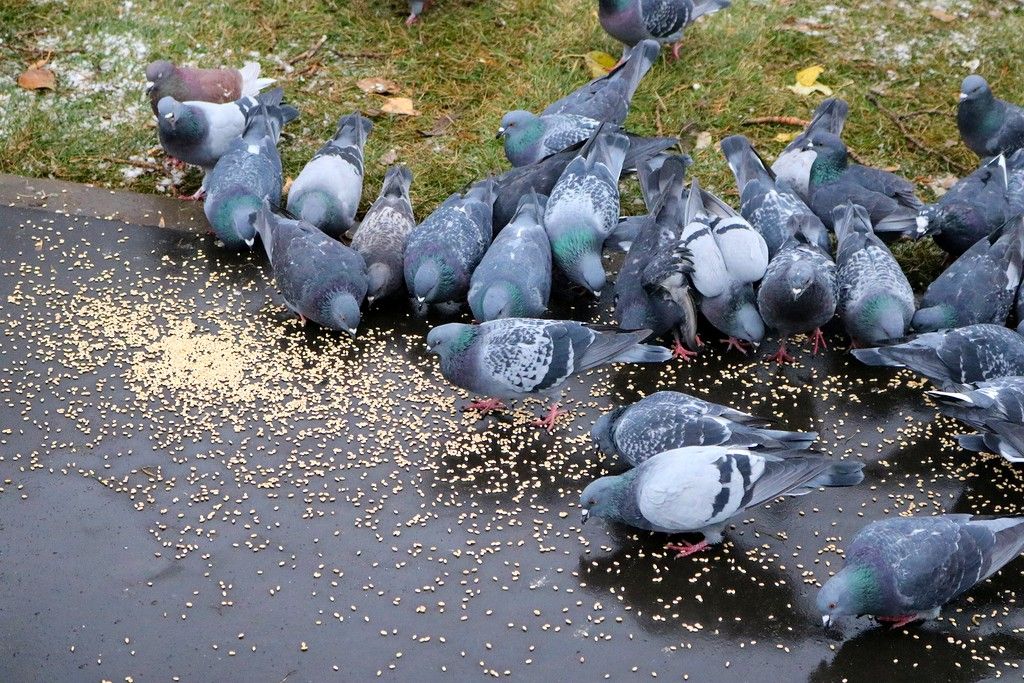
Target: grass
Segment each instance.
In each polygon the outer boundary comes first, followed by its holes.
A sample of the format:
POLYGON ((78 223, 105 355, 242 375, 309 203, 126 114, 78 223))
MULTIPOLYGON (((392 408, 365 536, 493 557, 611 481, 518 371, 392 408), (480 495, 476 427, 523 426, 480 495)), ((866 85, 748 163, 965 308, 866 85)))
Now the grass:
MULTIPOLYGON (((412 167, 414 200, 419 218, 469 181, 506 166, 494 132, 503 112, 517 107, 536 110, 589 79, 582 55, 595 49, 617 54, 620 47, 599 28, 595 0, 438 0, 413 29, 404 27, 405 0, 324 0, 308 3, 268 0, 157 2, 150 0, 29 0, 0 4, 0 172, 87 182, 145 192, 195 189, 200 178, 194 171, 181 180, 162 171, 150 112, 141 92, 144 64, 159 57, 201 65, 235 65, 256 58, 303 113, 280 146, 287 175, 294 176, 346 112, 379 110, 381 98, 360 92, 355 81, 371 75, 398 82, 421 113, 418 117, 374 116, 375 129, 367 145, 366 205, 376 196, 389 157, 412 167), (55 92, 26 92, 14 82, 26 65, 48 56, 59 83, 55 92), (444 114, 456 119, 445 136, 423 137, 444 114), (295 61, 323 36, 328 39, 313 57, 295 61)), ((734 0, 734 7, 702 20, 687 32, 681 61, 658 63, 636 94, 628 126, 640 134, 679 134, 695 160, 694 172, 704 185, 736 201, 733 182, 715 142, 740 130, 770 159, 785 145, 775 137, 796 130, 785 126, 743 126, 749 117, 779 115, 807 118, 822 96, 798 97, 785 88, 805 65, 822 64, 821 80, 852 105, 845 140, 864 162, 894 169, 916 181, 923 199, 932 199, 931 185, 950 174, 961 175, 977 161, 958 141, 954 115, 958 82, 975 67, 1002 97, 1024 103, 1024 71, 1020 67, 1018 39, 1024 29, 1024 15, 1020 2, 868 0, 831 6, 822 0, 734 0), (871 92, 926 148, 918 149, 866 98, 871 92), (702 130, 711 133, 711 147, 691 149, 702 130)), ((901 249, 901 259, 921 285, 939 252, 928 245, 901 249)), ((642 212, 635 192, 624 202, 624 213, 642 212)))

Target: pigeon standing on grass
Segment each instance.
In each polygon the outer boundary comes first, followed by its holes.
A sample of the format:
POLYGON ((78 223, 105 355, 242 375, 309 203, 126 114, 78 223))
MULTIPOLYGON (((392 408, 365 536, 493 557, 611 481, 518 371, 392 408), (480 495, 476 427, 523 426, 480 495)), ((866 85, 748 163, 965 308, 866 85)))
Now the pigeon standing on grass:
POLYGON ((523 110, 516 110, 508 113, 503 117, 497 135, 503 142, 506 157, 514 168, 535 163, 553 154, 564 150, 589 139, 601 125, 600 121, 586 117, 569 114, 553 114, 538 116, 523 110))
POLYGON ((928 377, 941 385, 948 383, 974 383, 1007 376, 1024 375, 1024 338, 1021 334, 1024 324, 1015 332, 1005 327, 989 324, 978 324, 961 328, 923 334, 901 344, 870 349, 856 349, 851 352, 856 358, 867 365, 906 368, 928 377))
POLYGON ((812 353, 816 354, 821 348, 827 348, 820 328, 833 318, 837 305, 837 284, 836 267, 830 257, 817 246, 808 242, 803 233, 797 233, 783 247, 770 262, 758 292, 757 299, 759 311, 766 324, 782 336, 779 349, 770 359, 779 363, 795 361, 786 349, 788 337, 794 334, 813 332, 812 353))
POLYGON ((775 254, 792 234, 798 230, 804 232, 810 240, 827 252, 831 247, 828 234, 824 225, 786 181, 777 179, 768 169, 747 138, 741 135, 733 135, 722 140, 720 146, 736 179, 741 199, 741 214, 763 237, 767 245, 770 258, 775 254))
POLYGON ((415 220, 409 194, 412 177, 411 171, 406 166, 392 166, 387 170, 379 196, 364 216, 352 240, 351 246, 363 256, 367 266, 368 280, 367 303, 372 303, 404 287, 403 258, 408 237, 415 227, 415 220))
POLYGON ((1024 376, 1010 376, 970 385, 951 384, 942 391, 928 391, 928 395, 938 402, 940 412, 978 429, 979 434, 961 435, 956 438, 962 447, 973 451, 996 453, 1013 463, 1024 462, 1024 376))
POLYGON ((371 121, 357 113, 340 117, 335 135, 320 148, 295 179, 289 190, 287 208, 290 213, 319 228, 332 237, 339 238, 352 227, 361 196, 364 173, 364 145, 373 125, 371 121))
POLYGON ((246 63, 239 69, 202 69, 185 66, 177 66, 167 60, 157 60, 146 66, 146 92, 154 114, 158 113, 157 103, 164 97, 171 97, 179 102, 200 101, 215 103, 232 102, 246 96, 253 97, 274 83, 274 79, 260 78, 260 64, 253 62, 246 63))
MULTIPOLYGON (((580 497, 583 524, 591 517, 599 517, 641 529, 664 533, 700 533, 705 537, 698 543, 668 544, 665 549, 677 551, 677 558, 686 556, 723 541, 722 534, 729 520, 738 514, 784 495, 802 495, 818 487, 836 463, 834 459, 805 452, 761 454, 745 449, 720 446, 695 446, 662 452, 649 458, 624 474, 599 478, 586 487, 580 497)), ((858 467, 850 472, 830 479, 832 486, 854 486, 864 478, 858 467)))
POLYGON ((404 270, 406 286, 417 304, 450 305, 465 301, 472 273, 485 253, 492 236, 492 205, 494 200, 495 184, 490 178, 471 185, 464 195, 453 194, 409 234, 404 257, 404 270))
POLYGON ((672 55, 678 60, 684 29, 702 16, 713 13, 730 6, 730 0, 599 0, 599 19, 602 26, 609 35, 626 45, 626 53, 638 43, 646 39, 653 39, 662 44, 673 44, 672 55))
MULTIPOLYGON (((639 343, 651 333, 647 330, 631 332, 600 331, 578 322, 519 318, 506 318, 473 325, 451 323, 432 328, 427 337, 427 351, 439 356, 441 373, 450 383, 489 399, 472 403, 467 409, 480 410, 485 413, 503 408, 500 398, 513 399, 536 395, 556 395, 562 386, 573 374, 611 363, 632 362, 646 363, 663 362, 672 356, 667 349, 639 343)), ((561 412, 556 401, 538 425, 551 430, 561 412)))
POLYGON ((552 269, 551 246, 543 225, 545 197, 532 193, 521 198, 519 211, 510 223, 496 237, 471 277, 468 300, 475 319, 482 322, 503 318, 539 318, 546 312, 551 289, 552 269))
POLYGON ((895 174, 849 162, 846 147, 838 136, 825 132, 818 132, 811 137, 805 148, 817 152, 811 167, 809 186, 809 205, 827 227, 832 227, 832 211, 838 206, 847 202, 858 204, 867 210, 875 229, 882 231, 908 231, 916 227, 919 214, 924 207, 914 194, 913 184, 895 174))
POLYGON ((847 332, 856 344, 873 345, 904 337, 914 313, 915 305, 913 290, 901 268, 886 245, 873 233, 868 214, 862 207, 849 203, 835 208, 834 219, 838 241, 837 256, 838 312, 847 332))
POLYGON ((367 291, 366 262, 358 252, 329 237, 313 226, 301 221, 284 218, 272 213, 269 203, 265 202, 255 219, 255 225, 267 254, 276 284, 289 307, 298 314, 303 323, 308 319, 326 328, 344 331, 355 337, 360 320, 360 307, 367 291))
POLYGON ((1005 324, 1014 303, 1022 278, 1024 263, 1024 219, 1017 217, 982 239, 961 256, 928 287, 913 318, 913 326, 916 332, 927 332, 982 323, 1005 324))
POLYGON ((844 567, 821 588, 817 597, 817 606, 825 626, 829 626, 840 617, 868 615, 897 628, 919 619, 932 619, 938 616, 942 606, 958 597, 1017 557, 1024 548, 1024 518, 971 516, 966 514, 946 514, 933 516, 900 517, 872 522, 858 532, 846 550, 844 567))
POLYGON ((964 144, 981 158, 1011 153, 1024 147, 1024 109, 1018 106, 995 97, 985 79, 979 75, 973 74, 964 79, 961 86, 957 115, 958 128, 964 144))
POLYGON ((627 136, 609 130, 601 130, 566 168, 552 190, 545 209, 544 224, 550 240, 554 261, 571 281, 598 295, 606 283, 606 276, 602 262, 602 248, 605 240, 617 225, 619 213, 619 199, 618 180, 629 145, 627 136))
POLYGON ((805 202, 809 202, 809 180, 811 167, 817 155, 813 148, 808 149, 807 144, 817 132, 827 132, 837 136, 841 135, 849 109, 847 103, 840 99, 830 98, 822 101, 808 125, 783 151, 772 165, 771 169, 777 180, 787 183, 805 202))

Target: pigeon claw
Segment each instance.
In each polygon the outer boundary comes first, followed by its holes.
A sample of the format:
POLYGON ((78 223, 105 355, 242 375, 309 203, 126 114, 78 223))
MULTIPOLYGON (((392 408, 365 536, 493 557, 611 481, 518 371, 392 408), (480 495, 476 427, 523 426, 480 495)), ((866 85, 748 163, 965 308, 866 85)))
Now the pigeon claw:
POLYGON ((769 362, 774 361, 780 365, 784 363, 792 363, 796 362, 796 358, 788 353, 785 342, 783 342, 775 354, 768 358, 769 362))
POLYGON ((680 52, 682 45, 681 40, 673 45, 671 53, 674 61, 680 61, 680 52))
POLYGON ((484 400, 473 401, 464 408, 464 411, 478 411, 483 415, 487 415, 493 412, 505 410, 506 406, 499 399, 482 399, 484 400))
POLYGON ((750 343, 744 340, 731 336, 727 339, 721 339, 720 342, 725 343, 727 346, 726 350, 734 349, 745 355, 747 354, 750 347, 750 343))
POLYGON ((665 545, 665 550, 672 551, 677 553, 675 559, 683 558, 708 548, 710 544, 705 539, 695 544, 691 544, 683 541, 677 544, 671 543, 665 545))
POLYGON ((817 355, 820 349, 828 350, 825 337, 820 328, 816 328, 812 336, 812 355, 817 355))
POLYGON ((875 617, 878 622, 890 624, 890 629, 895 629, 900 628, 918 619, 920 615, 914 614, 908 615, 884 616, 877 616, 875 617))
POLYGON ((556 402, 548 410, 544 417, 533 421, 533 426, 545 429, 550 433, 553 431, 558 417, 569 413, 569 410, 561 410, 556 402))
POLYGON ((688 350, 682 343, 680 339, 675 339, 672 351, 673 358, 678 358, 688 362, 695 358, 698 354, 694 351, 688 350))
POLYGON ((418 15, 410 14, 408 18, 404 21, 406 26, 411 26, 416 23, 418 19, 418 15))

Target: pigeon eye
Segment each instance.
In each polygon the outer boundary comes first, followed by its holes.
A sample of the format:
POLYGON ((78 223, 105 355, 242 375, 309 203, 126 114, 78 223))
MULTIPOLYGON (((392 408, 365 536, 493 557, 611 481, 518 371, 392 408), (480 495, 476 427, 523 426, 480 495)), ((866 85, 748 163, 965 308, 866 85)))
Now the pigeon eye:
POLYGON ((832 602, 834 603, 829 603, 828 608, 831 610, 835 609, 837 607, 836 603, 832 602))

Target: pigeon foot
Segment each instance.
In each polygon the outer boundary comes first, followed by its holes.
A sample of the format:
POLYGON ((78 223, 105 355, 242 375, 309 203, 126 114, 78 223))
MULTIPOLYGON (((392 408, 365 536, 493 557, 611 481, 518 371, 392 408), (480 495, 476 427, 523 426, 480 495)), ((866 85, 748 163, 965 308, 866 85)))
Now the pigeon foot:
POLYGON ((895 629, 900 628, 920 618, 918 614, 909 614, 911 615, 891 616, 875 616, 876 620, 883 623, 889 623, 891 629, 895 629))
POLYGON ((769 362, 773 361, 779 364, 788 363, 793 363, 797 360, 795 357, 788 353, 785 341, 780 344, 779 350, 775 354, 768 358, 769 362))
POLYGON ((817 355, 820 349, 828 350, 825 337, 820 328, 816 328, 812 336, 812 355, 817 355))
POLYGON ((669 543, 664 546, 665 550, 673 551, 677 553, 675 559, 683 558, 708 548, 710 544, 705 539, 695 544, 691 544, 684 541, 677 543, 669 543))
POLYGON ((506 406, 499 399, 482 399, 484 400, 473 401, 462 410, 467 411, 477 411, 484 415, 505 410, 506 406))
POLYGON ((550 433, 554 429, 558 416, 569 414, 569 410, 561 410, 558 405, 558 403, 554 403, 548 410, 544 417, 533 421, 533 426, 545 429, 550 433))
POLYGON ((674 342, 672 353, 673 357, 681 359, 688 362, 695 358, 698 355, 697 352, 686 349, 678 338, 674 342))
POLYGON ((734 349, 745 355, 747 354, 750 347, 750 343, 732 336, 727 339, 722 339, 719 341, 727 345, 726 351, 734 349))

